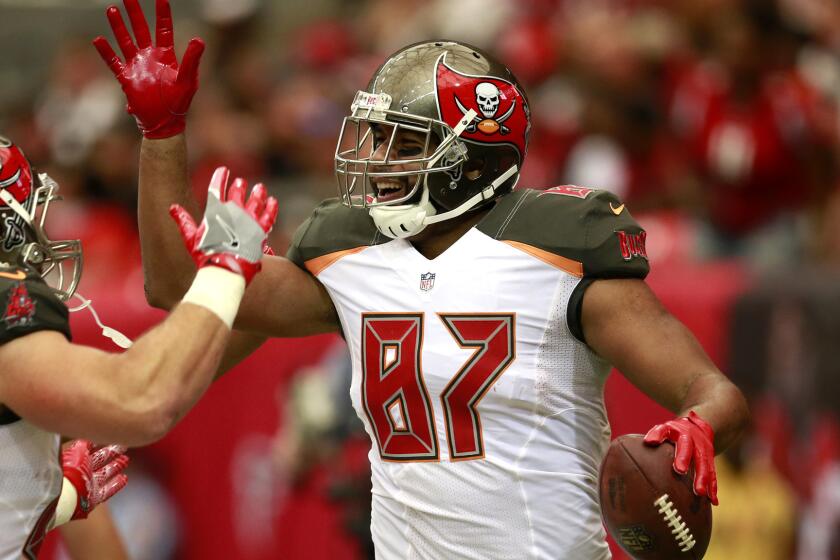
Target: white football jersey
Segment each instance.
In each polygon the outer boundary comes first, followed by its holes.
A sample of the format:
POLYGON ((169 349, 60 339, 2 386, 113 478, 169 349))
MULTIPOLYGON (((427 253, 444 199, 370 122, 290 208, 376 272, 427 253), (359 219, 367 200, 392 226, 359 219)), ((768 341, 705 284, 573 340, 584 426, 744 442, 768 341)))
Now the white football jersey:
POLYGON ((335 305, 353 359, 352 402, 370 437, 373 486, 372 532, 378 559, 604 559, 610 557, 598 501, 598 471, 611 434, 603 403, 603 385, 611 367, 579 340, 579 302, 590 277, 643 277, 648 268, 643 253, 644 234, 626 212, 616 216, 617 200, 609 194, 583 189, 584 193, 520 191, 506 196, 484 219, 433 261, 424 258, 408 241, 381 239, 362 228, 365 211, 323 204, 298 234, 289 256, 309 269, 327 289, 335 305), (629 234, 637 241, 635 257, 621 250, 629 234), (546 212, 553 213, 560 226, 534 221, 546 212), (330 231, 345 242, 337 248, 325 241, 330 231), (549 246, 545 241, 568 230, 574 234, 549 246))
MULTIPOLYGON (((34 559, 53 516, 62 485, 62 471, 60 465, 60 439, 57 434, 46 432, 20 419, 5 407, 0 415, 0 560, 34 559)), ((67 307, 59 300, 36 272, 0 267, 0 344, 43 330, 54 330, 70 337, 67 307)), ((3 371, 0 363, 0 376, 3 371)))
POLYGON ((59 461, 60 439, 57 434, 46 432, 29 424, 24 419, 10 424, 0 425, 0 560, 34 559, 46 531, 47 525, 52 518, 62 486, 62 473, 59 461))

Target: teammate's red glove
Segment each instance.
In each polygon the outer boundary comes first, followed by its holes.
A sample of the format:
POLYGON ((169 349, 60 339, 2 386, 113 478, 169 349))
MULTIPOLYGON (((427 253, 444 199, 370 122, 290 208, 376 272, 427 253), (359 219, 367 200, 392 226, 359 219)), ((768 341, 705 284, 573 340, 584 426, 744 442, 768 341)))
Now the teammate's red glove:
POLYGON ((96 447, 88 440, 75 440, 66 447, 62 453, 63 476, 68 479, 75 489, 78 497, 76 508, 71 519, 84 519, 98 505, 106 501, 125 486, 127 482, 127 476, 121 473, 129 462, 125 447, 114 445, 96 447))
POLYGON ((668 440, 676 445, 673 467, 678 474, 686 474, 693 460, 695 470, 694 485, 694 492, 699 495, 707 495, 714 505, 718 505, 717 492, 717 484, 714 460, 715 453, 713 444, 714 434, 710 425, 697 415, 694 411, 690 411, 688 416, 672 420, 655 426, 649 430, 644 439, 645 444, 656 446, 668 440))
POLYGON ((185 116, 198 86, 198 65, 205 46, 200 38, 192 38, 188 45, 179 68, 174 50, 172 18, 168 0, 156 0, 156 46, 152 45, 149 29, 144 15, 137 0, 123 0, 136 40, 135 46, 118 8, 113 5, 107 8, 106 14, 118 45, 125 59, 124 64, 104 37, 100 36, 92 41, 100 55, 117 78, 126 96, 128 112, 134 116, 141 131, 148 138, 167 138, 183 132, 185 125, 185 116))
POLYGON ((197 227, 189 213, 179 205, 172 205, 169 212, 178 225, 186 246, 198 268, 210 265, 221 267, 242 275, 248 284, 259 270, 267 236, 272 227, 278 213, 278 201, 273 197, 268 196, 265 187, 260 183, 255 185, 246 203, 245 196, 247 184, 242 178, 237 178, 228 186, 229 169, 220 167, 215 170, 209 186, 207 204, 201 225, 197 227))

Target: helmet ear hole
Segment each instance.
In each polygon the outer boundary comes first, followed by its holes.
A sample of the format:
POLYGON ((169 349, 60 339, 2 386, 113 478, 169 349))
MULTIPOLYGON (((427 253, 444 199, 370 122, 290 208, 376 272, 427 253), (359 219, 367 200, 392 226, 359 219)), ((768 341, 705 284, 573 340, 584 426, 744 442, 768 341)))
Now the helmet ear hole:
POLYGON ((482 157, 468 159, 463 165, 463 175, 470 181, 474 181, 480 178, 485 173, 487 165, 486 159, 482 157))

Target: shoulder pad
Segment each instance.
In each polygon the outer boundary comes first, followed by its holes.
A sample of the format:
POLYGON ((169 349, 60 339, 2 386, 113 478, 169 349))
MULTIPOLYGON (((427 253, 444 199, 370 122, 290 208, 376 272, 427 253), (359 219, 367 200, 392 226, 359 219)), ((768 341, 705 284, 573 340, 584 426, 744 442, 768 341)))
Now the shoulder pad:
POLYGON ((37 272, 15 267, 0 266, 0 344, 37 331, 46 330, 53 330, 61 332, 70 340, 69 315, 67 307, 59 300, 37 272))
POLYGON ((338 253, 384 243, 391 240, 378 232, 366 209, 362 208, 350 208, 341 203, 339 199, 335 198, 323 201, 312 214, 296 231, 286 256, 300 267, 312 270, 312 261, 338 253))
POLYGON ((518 190, 504 197, 480 223, 477 229, 496 239, 536 249, 535 255, 557 256, 570 265, 562 267, 575 275, 592 278, 644 278, 649 271, 645 246, 646 234, 615 195, 607 191, 567 185, 541 191, 529 189, 518 190))

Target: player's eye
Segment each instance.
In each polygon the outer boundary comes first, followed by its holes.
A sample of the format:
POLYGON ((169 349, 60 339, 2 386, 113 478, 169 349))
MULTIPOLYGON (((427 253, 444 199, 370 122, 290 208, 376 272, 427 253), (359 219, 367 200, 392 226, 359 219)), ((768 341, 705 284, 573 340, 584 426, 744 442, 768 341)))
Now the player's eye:
POLYGON ((401 147, 398 151, 399 156, 404 158, 408 157, 412 157, 419 156, 423 150, 422 146, 416 145, 412 146, 410 145, 401 147))

